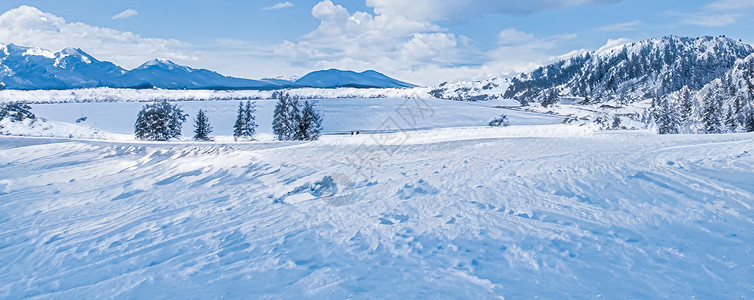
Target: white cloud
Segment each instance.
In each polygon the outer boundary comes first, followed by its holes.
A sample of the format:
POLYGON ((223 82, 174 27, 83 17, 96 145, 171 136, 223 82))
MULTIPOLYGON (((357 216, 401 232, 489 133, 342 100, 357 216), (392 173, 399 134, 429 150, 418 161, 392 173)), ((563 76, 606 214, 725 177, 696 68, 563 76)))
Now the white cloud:
POLYGON ((138 11, 137 11, 133 9, 127 9, 117 14, 112 17, 113 20, 122 19, 127 19, 132 17, 138 15, 138 11))
POLYGON ((493 14, 497 13, 512 14, 525 14, 571 6, 594 4, 616 3, 622 0, 508 0, 504 1, 498 0, 477 0, 473 1, 463 0, 367 0, 365 4, 374 8, 375 14, 400 15, 418 20, 433 21, 456 18, 467 18, 482 14, 493 14))
POLYGON ((684 18, 684 22, 689 24, 702 26, 709 27, 719 27, 733 24, 737 23, 742 16, 738 14, 718 14, 706 15, 696 14, 694 15, 688 15, 684 18))
POLYGON ((67 22, 64 18, 48 13, 43 12, 29 5, 10 10, 0 15, 0 43, 7 44, 12 43, 25 46, 40 47, 56 51, 68 47, 81 48, 100 60, 108 60, 127 68, 133 68, 150 59, 157 57, 162 57, 186 63, 197 59, 188 44, 172 39, 145 38, 131 32, 127 32, 93 26, 77 22, 67 22))
POLYGON ((748 19, 754 10, 754 1, 750 0, 719 0, 702 6, 697 12, 687 13, 670 12, 680 17, 683 23, 707 27, 720 27, 735 24, 744 19, 748 19))
POLYGON ((719 0, 721 1, 716 1, 705 6, 707 9, 716 10, 734 10, 747 9, 754 8, 754 1, 750 0, 719 0))
POLYGON ((264 9, 262 10, 278 10, 288 8, 290 8, 294 6, 294 4, 288 1, 284 2, 280 2, 274 5, 262 8, 264 9))
POLYGON ((636 31, 641 24, 641 21, 637 20, 633 21, 613 24, 597 28, 596 30, 599 31, 612 31, 610 32, 619 31, 636 31))

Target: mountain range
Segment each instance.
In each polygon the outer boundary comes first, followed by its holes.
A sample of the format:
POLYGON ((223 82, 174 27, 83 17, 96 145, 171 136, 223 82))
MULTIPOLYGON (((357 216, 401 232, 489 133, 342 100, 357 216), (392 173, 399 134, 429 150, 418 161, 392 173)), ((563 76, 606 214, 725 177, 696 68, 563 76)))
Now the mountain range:
POLYGON ((66 89, 100 87, 126 88, 201 89, 258 89, 263 90, 302 87, 331 88, 343 87, 378 88, 406 88, 414 85, 394 79, 372 70, 360 73, 332 69, 310 73, 296 81, 273 79, 254 80, 225 76, 213 71, 202 69, 196 69, 176 64, 168 60, 160 59, 149 61, 132 70, 127 70, 110 62, 99 60, 80 49, 68 48, 55 52, 39 48, 24 47, 10 44, 0 46, 0 82, 4 82, 8 89, 30 90, 35 89, 66 89))
POLYGON ((550 95, 585 98, 586 103, 599 103, 613 101, 619 103, 630 103, 654 97, 662 97, 688 86, 692 90, 698 90, 714 80, 722 77, 734 67, 736 62, 754 53, 754 48, 748 44, 722 36, 693 38, 673 36, 669 36, 657 39, 652 39, 584 53, 540 67, 507 80, 496 78, 474 82, 458 83, 445 83, 435 88, 431 93, 437 97, 447 99, 472 101, 499 98, 512 98, 524 103, 545 101, 550 95))

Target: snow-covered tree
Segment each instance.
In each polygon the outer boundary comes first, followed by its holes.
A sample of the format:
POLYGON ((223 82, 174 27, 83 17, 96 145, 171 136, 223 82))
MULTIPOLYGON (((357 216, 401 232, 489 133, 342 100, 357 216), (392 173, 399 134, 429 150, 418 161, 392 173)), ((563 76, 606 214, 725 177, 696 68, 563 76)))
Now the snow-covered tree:
POLYGON ((273 133, 279 141, 288 140, 292 137, 291 124, 293 121, 293 116, 290 115, 291 98, 288 93, 278 93, 278 101, 275 108, 273 115, 273 119, 272 123, 273 133))
POLYGON ((242 135, 252 140, 255 134, 256 134, 256 130, 258 126, 256 123, 255 112, 256 114, 256 104, 251 102, 252 101, 247 101, 244 110, 243 120, 244 122, 242 130, 242 135))
POLYGON ((659 106, 657 111, 656 122, 658 133, 663 134, 675 134, 679 133, 680 121, 680 117, 678 111, 672 106, 668 100, 668 97, 664 97, 659 100, 659 106))
POLYGON ((548 107, 555 104, 559 101, 560 95, 560 91, 556 88, 552 88, 547 90, 544 92, 544 98, 541 102, 542 107, 548 107))
POLYGON ((169 104, 166 100, 159 103, 145 105, 138 114, 135 126, 135 133, 136 137, 143 140, 160 141, 164 141, 181 136, 182 125, 188 115, 183 113, 182 109, 177 105, 169 104))
POLYGON ((234 137, 237 139, 243 136, 244 123, 245 109, 243 102, 239 102, 239 105, 237 114, 237 118, 234 124, 234 137))
POLYGON ((297 140, 313 141, 318 139, 320 135, 322 127, 322 117, 311 104, 309 101, 305 101, 303 107, 298 114, 295 115, 296 122, 294 123, 298 126, 294 138, 297 140))
POLYGON ((719 133, 723 132, 723 127, 722 116, 721 116, 723 112, 722 107, 722 100, 720 95, 715 92, 704 99, 700 117, 701 121, 701 131, 704 133, 719 133))
POLYGON ((306 100, 302 108, 297 99, 293 98, 288 93, 278 93, 278 102, 274 111, 272 126, 274 135, 281 141, 290 140, 314 140, 318 139, 321 131, 322 121, 322 115, 313 108, 313 105, 306 100))
POLYGON ((245 106, 243 102, 239 103, 239 107, 236 121, 234 125, 234 137, 237 139, 242 138, 249 139, 253 139, 256 132, 257 125, 255 119, 256 105, 250 101, 245 102, 245 106))
POLYGON ((488 125, 493 127, 508 126, 510 125, 509 120, 509 119, 506 114, 502 114, 491 121, 490 121, 488 125))
POLYGON ((11 102, 0 105, 0 120, 7 118, 13 121, 19 122, 23 121, 27 119, 36 119, 36 117, 31 111, 31 107, 25 103, 17 102, 11 102))
POLYGON ((213 139, 209 135, 213 130, 209 122, 209 120, 204 111, 200 109, 197 114, 194 121, 195 133, 194 140, 203 141, 210 141, 213 139))

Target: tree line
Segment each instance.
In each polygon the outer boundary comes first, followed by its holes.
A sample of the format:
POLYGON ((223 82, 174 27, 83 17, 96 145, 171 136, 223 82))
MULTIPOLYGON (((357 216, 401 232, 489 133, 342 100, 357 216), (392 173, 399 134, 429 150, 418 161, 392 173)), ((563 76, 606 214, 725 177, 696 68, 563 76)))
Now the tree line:
MULTIPOLYGON (((286 93, 276 93, 278 101, 275 108, 272 122, 273 132, 277 139, 282 141, 293 140, 313 141, 318 139, 321 133, 323 117, 308 100, 302 104, 295 98, 286 93)), ((188 116, 177 104, 171 104, 166 101, 145 105, 139 112, 134 126, 136 139, 152 141, 165 141, 182 136, 182 126, 188 116)), ((236 140, 254 140, 258 126, 256 122, 256 107, 254 102, 248 101, 239 103, 237 117, 233 127, 233 135, 236 140)), ((213 141, 211 134, 213 130, 206 112, 200 108, 194 120, 194 134, 193 139, 199 141, 213 141)))

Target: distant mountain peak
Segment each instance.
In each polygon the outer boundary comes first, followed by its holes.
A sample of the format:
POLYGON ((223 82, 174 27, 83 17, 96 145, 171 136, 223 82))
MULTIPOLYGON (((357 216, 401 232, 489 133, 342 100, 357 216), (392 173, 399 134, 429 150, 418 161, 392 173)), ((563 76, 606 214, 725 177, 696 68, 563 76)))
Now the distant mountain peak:
POLYGON ((136 69, 145 69, 151 67, 156 67, 169 70, 178 69, 189 69, 189 67, 179 65, 167 59, 158 58, 146 62, 136 69))
POLYGON ((359 73, 349 70, 342 70, 334 69, 315 71, 308 74, 299 79, 295 82, 297 85, 321 88, 354 87, 367 88, 407 88, 417 86, 412 84, 391 78, 383 74, 373 70, 369 70, 359 73))

